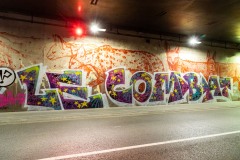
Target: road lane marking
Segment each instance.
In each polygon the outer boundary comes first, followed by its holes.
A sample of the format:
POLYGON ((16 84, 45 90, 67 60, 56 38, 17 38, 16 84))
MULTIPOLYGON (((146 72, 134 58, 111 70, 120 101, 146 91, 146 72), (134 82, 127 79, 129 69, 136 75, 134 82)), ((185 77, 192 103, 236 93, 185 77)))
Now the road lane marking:
POLYGON ((74 158, 89 156, 100 154, 109 153, 113 152, 124 151, 133 149, 137 149, 147 147, 157 146, 167 144, 177 143, 182 142, 196 140, 210 138, 223 136, 235 134, 239 134, 240 132, 240 130, 237 131, 227 132, 215 134, 208 135, 195 137, 187 138, 183 139, 173 140, 166 141, 153 143, 144 144, 132 146, 123 147, 110 149, 97 151, 88 152, 76 154, 67 155, 63 156, 52 157, 48 158, 40 159, 38 160, 58 160, 74 158))

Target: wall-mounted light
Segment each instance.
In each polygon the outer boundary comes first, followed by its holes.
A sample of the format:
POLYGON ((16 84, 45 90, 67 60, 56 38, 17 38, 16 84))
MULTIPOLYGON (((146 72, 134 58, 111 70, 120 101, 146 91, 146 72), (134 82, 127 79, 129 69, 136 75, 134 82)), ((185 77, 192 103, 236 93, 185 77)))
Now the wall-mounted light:
POLYGON ((101 28, 96 24, 92 24, 90 28, 91 32, 96 33, 100 31, 100 32, 104 32, 107 30, 102 28, 101 28))
POLYGON ((79 4, 77 7, 77 11, 80 12, 82 11, 82 6, 79 4))
POLYGON ((84 31, 83 32, 83 28, 79 27, 76 27, 75 30, 75 34, 78 36, 82 36, 84 31))
POLYGON ((195 36, 191 37, 189 40, 189 44, 193 46, 198 45, 196 44, 201 44, 201 43, 197 37, 195 36))

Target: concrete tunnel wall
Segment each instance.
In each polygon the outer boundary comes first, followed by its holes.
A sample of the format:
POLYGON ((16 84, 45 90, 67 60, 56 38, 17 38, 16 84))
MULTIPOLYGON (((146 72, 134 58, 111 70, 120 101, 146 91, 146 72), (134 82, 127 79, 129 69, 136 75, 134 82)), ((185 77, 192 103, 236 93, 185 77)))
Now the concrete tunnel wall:
POLYGON ((103 33, 94 36, 74 37, 68 28, 38 24, 6 20, 0 20, 0 72, 0 78, 2 82, 0 85, 0 111, 52 110, 115 107, 119 106, 146 105, 161 105, 187 103, 209 103, 221 101, 240 101, 240 54, 238 50, 204 46, 190 47, 186 44, 162 40, 151 40, 149 44, 144 38, 116 35, 107 33, 103 33), (16 76, 14 83, 8 86, 2 85, 10 83, 11 79, 3 74, 9 68, 14 71, 16 76))

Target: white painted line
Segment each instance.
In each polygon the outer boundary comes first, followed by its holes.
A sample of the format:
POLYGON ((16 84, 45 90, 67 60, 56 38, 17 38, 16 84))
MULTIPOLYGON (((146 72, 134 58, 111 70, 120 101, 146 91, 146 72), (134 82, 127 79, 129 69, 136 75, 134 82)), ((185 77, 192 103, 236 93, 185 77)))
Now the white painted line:
POLYGON ((105 150, 95 151, 83 153, 69 155, 54 157, 47 158, 41 159, 38 160, 59 160, 73 158, 88 156, 99 154, 101 154, 113 152, 128 150, 141 148, 148 147, 156 146, 160 145, 176 143, 187 141, 203 139, 207 138, 211 138, 216 137, 240 133, 240 130, 237 131, 227 132, 216 134, 207 135, 203 136, 187 138, 183 139, 173 140, 161 142, 151 143, 139 145, 125 147, 109 149, 105 150))

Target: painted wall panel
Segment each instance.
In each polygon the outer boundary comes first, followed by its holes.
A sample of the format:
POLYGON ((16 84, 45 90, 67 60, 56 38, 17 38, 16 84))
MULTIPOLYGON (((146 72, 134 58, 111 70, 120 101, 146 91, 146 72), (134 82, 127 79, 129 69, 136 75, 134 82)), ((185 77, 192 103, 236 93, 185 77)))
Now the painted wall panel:
MULTIPOLYGON (((0 20, 2 22, 0 28, 0 67, 8 67, 15 72, 17 79, 11 86, 0 86, 0 111, 17 110, 68 109, 99 108, 118 106, 147 105, 161 105, 185 103, 199 103, 236 100, 240 100, 240 53, 236 50, 202 46, 193 49, 185 44, 161 40, 151 40, 149 44, 142 38, 130 37, 105 33, 97 36, 74 37, 64 28, 32 24, 28 23, 0 20)), ((4 71, 0 68, 0 74, 4 71)), ((3 80, 1 75, 0 80, 3 80)))

